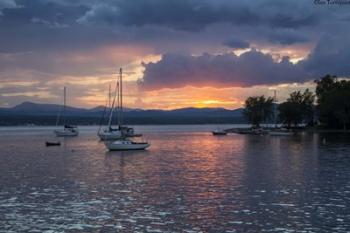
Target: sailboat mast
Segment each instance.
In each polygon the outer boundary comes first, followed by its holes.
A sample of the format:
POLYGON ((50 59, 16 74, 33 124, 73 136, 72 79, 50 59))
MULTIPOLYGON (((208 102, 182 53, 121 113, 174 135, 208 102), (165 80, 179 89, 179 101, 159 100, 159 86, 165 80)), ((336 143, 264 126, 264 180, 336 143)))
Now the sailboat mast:
POLYGON ((109 84, 109 88, 108 99, 108 108, 112 107, 111 106, 111 84, 109 84))
POLYGON ((117 88, 117 93, 118 91, 117 100, 117 119, 118 129, 120 126, 120 93, 119 95, 120 91, 120 87, 119 78, 120 78, 118 75, 117 88))
POLYGON ((64 117, 66 106, 66 86, 64 86, 64 91, 63 89, 64 94, 63 109, 63 123, 65 126, 65 117, 64 117))
POLYGON ((120 127, 123 123, 123 98, 122 100, 123 96, 123 91, 122 76, 122 68, 120 68, 120 127))
POLYGON ((64 104, 63 102, 64 105, 63 106, 65 110, 66 104, 66 88, 64 85, 64 104))
POLYGON ((277 128, 277 90, 274 90, 274 118, 275 128, 277 128))
POLYGON ((113 99, 111 106, 109 119, 108 124, 108 128, 110 129, 112 124, 112 120, 114 109, 116 99, 119 86, 118 81, 118 77, 116 83, 115 91, 113 99))

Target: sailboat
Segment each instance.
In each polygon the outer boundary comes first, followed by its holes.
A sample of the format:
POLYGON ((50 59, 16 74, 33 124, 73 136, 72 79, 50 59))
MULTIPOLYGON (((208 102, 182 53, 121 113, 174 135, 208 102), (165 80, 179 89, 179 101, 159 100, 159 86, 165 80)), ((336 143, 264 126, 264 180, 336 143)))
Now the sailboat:
POLYGON ((143 150, 149 147, 151 145, 147 142, 135 142, 125 138, 125 139, 118 140, 114 141, 105 141, 105 145, 108 149, 108 150, 112 151, 131 150, 143 150))
POLYGON ((280 128, 278 128, 277 123, 277 94, 275 89, 274 91, 274 121, 275 125, 274 129, 268 132, 269 135, 274 136, 289 136, 294 134, 294 133, 286 129, 280 128))
POLYGON ((127 138, 134 137, 142 137, 142 134, 139 134, 135 133, 134 129, 130 127, 123 125, 123 81, 122 68, 120 68, 120 74, 119 79, 120 77, 119 84, 120 82, 119 88, 120 86, 119 93, 118 101, 119 99, 118 108, 119 106, 118 110, 119 116, 118 115, 119 125, 119 129, 124 137, 129 137, 127 138))
MULTIPOLYGON (((66 87, 64 87, 64 101, 62 114, 63 122, 63 129, 57 130, 54 131, 57 137, 67 137, 78 136, 79 132, 78 127, 76 126, 65 124, 65 120, 64 116, 66 108, 66 87)), ((61 114, 59 113, 57 117, 56 124, 56 126, 58 126, 61 114)))
POLYGON ((99 133, 101 140, 105 141, 104 143, 108 150, 112 151, 127 150, 143 150, 149 147, 151 145, 147 142, 136 142, 127 138, 134 136, 140 136, 135 134, 133 128, 128 127, 122 125, 123 121, 123 104, 122 97, 123 99, 122 90, 122 68, 120 70, 119 80, 117 79, 115 92, 110 112, 108 124, 107 129, 106 129, 99 133), (115 102, 117 96, 118 122, 118 128, 112 128, 112 120, 115 107, 115 102))
MULTIPOLYGON (((119 95, 120 97, 119 88, 119 81, 120 77, 121 76, 117 77, 113 100, 111 105, 110 97, 111 99, 111 89, 109 88, 108 104, 110 113, 109 112, 109 117, 107 126, 108 127, 101 131, 100 128, 98 134, 99 138, 104 141, 111 140, 121 139, 123 137, 122 132, 119 128, 113 128, 112 126, 113 116, 115 112, 115 104, 117 96, 118 98, 118 114, 119 112, 119 101, 120 103, 119 95)), ((120 120, 118 116, 118 125, 119 127, 120 120)), ((121 74, 121 69, 120 71, 120 76, 121 74)))
MULTIPOLYGON (((110 112, 109 117, 107 128, 103 130, 99 130, 98 135, 100 139, 104 141, 122 139, 128 137, 139 137, 143 135, 141 134, 137 134, 135 133, 133 128, 121 125, 123 124, 123 97, 122 92, 123 88, 122 83, 122 70, 120 67, 119 76, 118 78, 117 76, 116 85, 113 101, 112 100, 112 105, 109 104, 110 108, 110 112), (113 116, 115 113, 115 104, 117 98, 117 106, 118 128, 113 128, 112 126, 113 116)), ((109 100, 110 98, 110 90, 109 92, 109 100)), ((110 103, 110 99, 108 102, 110 103)))

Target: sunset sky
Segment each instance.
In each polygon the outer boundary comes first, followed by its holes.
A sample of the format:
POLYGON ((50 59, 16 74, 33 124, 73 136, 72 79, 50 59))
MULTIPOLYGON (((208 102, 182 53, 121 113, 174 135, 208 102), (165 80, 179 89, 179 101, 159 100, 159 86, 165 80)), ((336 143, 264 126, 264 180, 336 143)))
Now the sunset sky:
POLYGON ((125 105, 130 108, 159 109, 171 109, 185 107, 222 107, 233 109, 242 106, 245 98, 252 95, 273 95, 273 90, 277 90, 280 102, 284 100, 292 90, 314 89, 313 80, 329 73, 348 78, 350 71, 350 4, 320 4, 328 1, 300 0, 253 0, 249 1, 223 0, 50 0, 0 0, 0 107, 10 107, 25 101, 44 103, 61 103, 63 85, 68 87, 68 104, 87 108, 106 104, 109 83, 113 84, 120 66, 124 69, 125 105))

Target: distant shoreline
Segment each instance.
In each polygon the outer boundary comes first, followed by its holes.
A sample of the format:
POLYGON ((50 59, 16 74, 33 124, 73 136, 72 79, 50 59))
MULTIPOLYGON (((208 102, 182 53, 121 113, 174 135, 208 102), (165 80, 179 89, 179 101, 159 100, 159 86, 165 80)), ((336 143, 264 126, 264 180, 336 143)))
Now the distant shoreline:
MULTIPOLYGON (((145 124, 140 123, 138 124, 127 124, 125 125, 138 126, 172 126, 189 125, 187 126, 194 125, 203 126, 207 125, 216 126, 231 125, 240 126, 242 127, 236 127, 226 129, 222 128, 229 133, 236 133, 235 131, 239 129, 247 129, 251 127, 249 124, 245 123, 173 123, 151 124, 153 123, 145 124)), ((326 129, 310 128, 307 128, 303 129, 292 129, 292 131, 302 133, 302 132, 311 133, 350 133, 350 129, 326 129)), ((26 128, 26 127, 30 128, 41 127, 59 127, 60 125, 59 126, 53 125, 41 125, 29 124, 25 124, 23 125, 0 125, 1 128, 8 128, 21 127, 26 128)), ((79 127, 99 127, 99 125, 97 124, 78 124, 79 127)))
MULTIPOLYGON (((151 125, 157 126, 176 125, 236 125, 249 126, 248 124, 244 123, 233 123, 227 122, 229 123, 157 123, 159 124, 153 123, 125 123, 125 125, 145 126, 153 126, 151 125)), ((51 124, 40 124, 42 125, 36 124, 12 124, 14 125, 6 124, 7 125, 0 124, 0 127, 58 127, 58 126, 51 124)), ((92 127, 94 126, 99 127, 100 125, 96 124, 74 124, 80 127, 86 127, 90 126, 92 127)), ((102 126, 106 126, 104 125, 102 125, 102 126)))
MULTIPOLYGON (((298 133, 299 132, 316 133, 350 133, 350 129, 345 129, 347 130, 341 129, 326 129, 310 128, 306 128, 304 129, 290 129, 293 131, 298 133)), ((229 133, 235 133, 236 130, 240 128, 229 128, 231 129, 227 129, 225 130, 229 133)))

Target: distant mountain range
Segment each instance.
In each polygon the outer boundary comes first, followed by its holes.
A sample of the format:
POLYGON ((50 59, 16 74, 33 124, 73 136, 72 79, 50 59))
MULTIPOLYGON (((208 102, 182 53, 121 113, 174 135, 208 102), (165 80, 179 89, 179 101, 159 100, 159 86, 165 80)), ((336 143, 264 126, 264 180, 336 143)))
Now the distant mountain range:
MULTIPOLYGON (((220 108, 184 108, 172 110, 152 110, 134 109, 124 108, 124 115, 125 123, 130 124, 190 124, 221 123, 244 123, 242 112, 242 108, 231 110, 220 108)), ((62 110, 62 105, 50 104, 41 104, 29 102, 25 102, 23 103, 11 108, 0 108, 0 125, 21 125, 25 124, 48 125, 54 124, 58 113, 62 110)), ((99 124, 105 110, 105 106, 99 106, 91 109, 79 108, 67 106, 64 114, 66 119, 73 123, 80 124, 99 124)), ((109 111, 107 108, 107 115, 109 111)))

